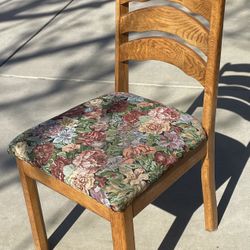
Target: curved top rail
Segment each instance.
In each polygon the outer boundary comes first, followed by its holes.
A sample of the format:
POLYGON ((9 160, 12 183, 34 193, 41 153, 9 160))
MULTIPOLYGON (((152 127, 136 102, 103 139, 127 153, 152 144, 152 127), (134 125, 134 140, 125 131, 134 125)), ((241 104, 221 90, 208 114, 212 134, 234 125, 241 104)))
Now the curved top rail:
MULTIPOLYGON (((192 12, 200 15, 207 19, 208 21, 210 20, 211 10, 211 4, 210 0, 169 0, 167 1, 174 2, 180 4, 188 9, 192 12)), ((120 0, 120 3, 123 4, 131 2, 146 2, 151 0, 120 0)))
POLYGON ((204 26, 194 18, 182 11, 173 7, 167 6, 154 6, 133 11, 121 17, 120 24, 120 33, 135 32, 153 31, 152 30, 167 32, 178 36, 183 39, 190 44, 195 46, 199 48, 203 53, 207 54, 208 38, 208 31, 205 26, 204 26))

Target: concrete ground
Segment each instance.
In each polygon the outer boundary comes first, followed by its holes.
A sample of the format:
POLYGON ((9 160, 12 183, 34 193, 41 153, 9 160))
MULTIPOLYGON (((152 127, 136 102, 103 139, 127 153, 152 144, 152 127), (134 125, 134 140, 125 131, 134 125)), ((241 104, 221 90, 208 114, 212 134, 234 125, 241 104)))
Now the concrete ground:
MULTIPOLYGON (((26 129, 92 97, 109 92, 113 89, 114 77, 114 1, 106 0, 0 0, 0 160, 0 249, 6 250, 10 249, 23 250, 33 249, 30 227, 14 160, 6 152, 8 144, 13 137, 26 129)), ((221 67, 216 128, 216 176, 218 207, 220 224, 218 230, 212 233, 206 232, 203 225, 203 212, 199 172, 199 166, 193 169, 171 188, 135 218, 136 247, 140 250, 170 249, 187 250, 213 250, 217 249, 230 250, 250 250, 250 165, 248 160, 250 131, 249 123, 250 113, 249 109, 250 65, 250 31, 250 0, 227 0, 221 67)), ((86 249, 97 250, 112 249, 111 233, 109 224, 91 212, 87 211, 43 186, 39 186, 46 225, 52 248, 65 250, 86 249)), ((163 63, 149 62, 140 64, 132 64, 131 77, 131 91, 177 107, 199 116, 201 112, 201 98, 202 88, 188 78, 181 72, 163 63)))

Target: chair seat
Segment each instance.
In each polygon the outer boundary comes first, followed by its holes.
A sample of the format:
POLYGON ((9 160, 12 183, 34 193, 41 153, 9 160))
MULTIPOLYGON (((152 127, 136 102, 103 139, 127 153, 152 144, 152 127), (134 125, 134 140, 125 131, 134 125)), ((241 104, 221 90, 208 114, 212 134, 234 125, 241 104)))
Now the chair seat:
POLYGON ((196 148, 206 139, 206 135, 199 121, 190 115, 171 107, 166 106, 154 101, 132 94, 118 92, 102 96, 91 100, 73 108, 64 113, 22 133, 10 143, 9 152, 18 158, 28 162, 41 170, 91 197, 116 211, 122 211, 140 194, 153 183, 176 162, 196 148))

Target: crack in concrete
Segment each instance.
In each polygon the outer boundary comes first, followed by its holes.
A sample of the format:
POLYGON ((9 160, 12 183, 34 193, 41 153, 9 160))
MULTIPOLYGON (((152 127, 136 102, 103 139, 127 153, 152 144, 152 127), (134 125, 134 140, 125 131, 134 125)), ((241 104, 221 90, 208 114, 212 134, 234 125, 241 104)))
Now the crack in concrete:
POLYGON ((67 8, 74 0, 71 0, 61 9, 50 19, 39 29, 30 37, 24 42, 9 56, 0 64, 0 67, 4 66, 13 56, 28 44, 34 38, 50 24, 67 8))
MULTIPOLYGON (((89 79, 69 78, 47 77, 48 76, 30 76, 22 75, 4 74, 0 74, 0 77, 9 78, 29 79, 36 80, 56 81, 60 81, 83 82, 88 82, 103 83, 114 84, 114 80, 99 80, 89 79)), ((130 85, 139 86, 147 86, 152 87, 150 86, 159 87, 179 88, 204 89, 203 88, 203 87, 199 85, 192 85, 191 81, 189 84, 185 85, 186 84, 182 85, 178 84, 180 82, 171 81, 171 83, 165 84, 158 82, 160 83, 152 83, 134 82, 130 82, 130 85)))

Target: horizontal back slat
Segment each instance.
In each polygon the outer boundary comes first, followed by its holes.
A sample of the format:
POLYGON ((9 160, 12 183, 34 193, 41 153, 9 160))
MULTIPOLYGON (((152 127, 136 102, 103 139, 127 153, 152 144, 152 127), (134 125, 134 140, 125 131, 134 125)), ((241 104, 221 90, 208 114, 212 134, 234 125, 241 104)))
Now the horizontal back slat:
POLYGON ((154 7, 149 7, 133 11, 122 17, 120 21, 120 33, 133 32, 138 32, 151 31, 153 30, 167 32, 176 35, 180 37, 190 44, 197 47, 207 55, 208 35, 208 31, 205 26, 204 26, 194 18, 190 16, 184 12, 173 7, 167 6, 156 6, 154 7))
MULTIPOLYGON (((169 0, 167 1, 179 3, 180 4, 188 9, 192 12, 196 14, 198 14, 202 16, 208 20, 210 20, 211 10, 211 4, 210 0, 169 0)), ((121 0, 121 4, 127 3, 130 2, 147 2, 151 0, 121 0)))
POLYGON ((166 38, 154 37, 149 38, 145 38, 133 40, 123 44, 120 47, 120 61, 123 62, 130 60, 140 61, 145 60, 157 60, 165 62, 172 64, 176 66, 188 75, 194 78, 200 82, 204 87, 204 81, 206 64, 204 60, 199 56, 190 48, 172 39, 166 38))
POLYGON ((169 1, 178 3, 184 6, 192 12, 196 14, 198 14, 202 16, 208 20, 208 21, 210 20, 211 10, 211 4, 210 0, 169 0, 169 1))
POLYGON ((120 3, 123 4, 130 2, 147 2, 151 0, 120 0, 120 3))

